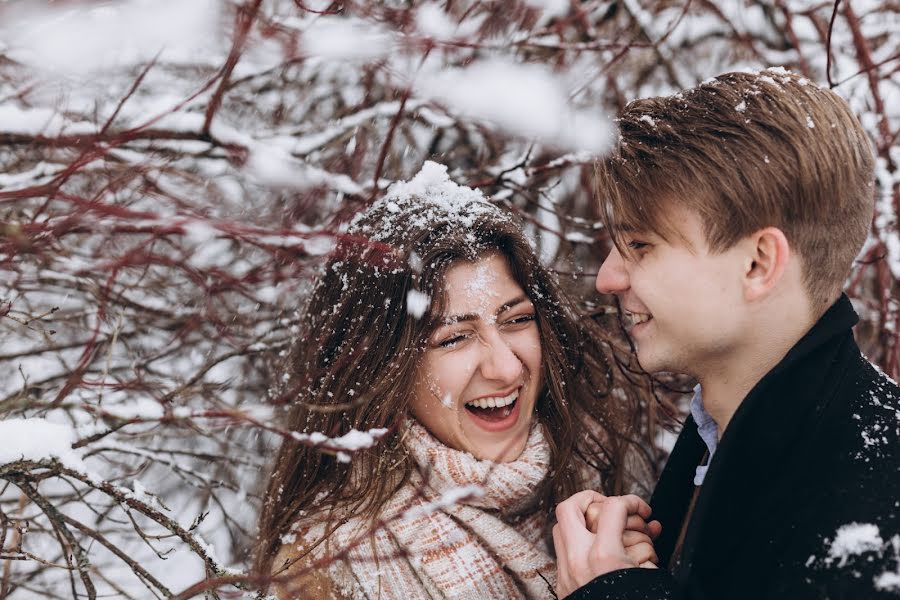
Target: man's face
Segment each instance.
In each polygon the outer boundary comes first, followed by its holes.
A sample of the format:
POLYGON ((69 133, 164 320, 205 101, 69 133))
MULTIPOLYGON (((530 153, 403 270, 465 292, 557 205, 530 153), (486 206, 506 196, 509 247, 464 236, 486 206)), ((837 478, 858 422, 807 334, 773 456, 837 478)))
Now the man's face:
POLYGON ((616 294, 619 298, 630 334, 635 343, 640 364, 648 372, 670 371, 690 374, 696 377, 724 368, 741 348, 746 328, 751 324, 743 294, 742 277, 749 265, 740 243, 723 252, 715 254, 709 251, 700 217, 691 210, 670 206, 667 217, 681 237, 673 236, 667 241, 655 234, 635 231, 626 233, 623 240, 632 251, 625 257, 614 247, 597 274, 596 287, 599 292, 616 294))

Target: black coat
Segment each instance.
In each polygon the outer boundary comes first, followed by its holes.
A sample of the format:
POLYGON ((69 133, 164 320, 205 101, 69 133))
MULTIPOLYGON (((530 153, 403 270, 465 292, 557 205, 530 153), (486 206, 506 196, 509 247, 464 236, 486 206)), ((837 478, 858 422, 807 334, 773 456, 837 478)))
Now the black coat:
POLYGON ((862 357, 850 330, 859 318, 844 295, 790 351, 746 396, 726 429, 711 462, 687 528, 679 562, 669 564, 694 489, 693 475, 706 450, 693 421, 688 419, 676 443, 651 500, 654 516, 661 521, 664 531, 655 544, 662 569, 624 569, 597 578, 570 595, 570 599, 688 599, 693 600, 774 599, 778 600, 900 598, 900 388, 862 357), (859 553, 838 552, 842 543, 833 544, 839 532, 863 531, 862 524, 877 525, 883 545, 872 544, 859 553))

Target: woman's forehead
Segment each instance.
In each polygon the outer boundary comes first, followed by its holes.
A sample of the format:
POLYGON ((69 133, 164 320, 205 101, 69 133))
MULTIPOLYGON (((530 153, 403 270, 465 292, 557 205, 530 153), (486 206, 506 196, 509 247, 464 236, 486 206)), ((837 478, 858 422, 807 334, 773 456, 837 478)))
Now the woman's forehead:
POLYGON ((473 262, 455 262, 445 272, 443 290, 445 299, 444 320, 465 316, 477 315, 481 318, 490 318, 513 303, 528 299, 527 295, 514 276, 506 257, 498 252, 492 252, 473 262))

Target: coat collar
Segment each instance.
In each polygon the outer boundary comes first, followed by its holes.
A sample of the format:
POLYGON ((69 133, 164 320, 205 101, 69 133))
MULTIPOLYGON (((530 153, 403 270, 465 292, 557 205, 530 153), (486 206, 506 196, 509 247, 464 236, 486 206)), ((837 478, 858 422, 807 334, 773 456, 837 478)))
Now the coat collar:
MULTIPOLYGON (((842 372, 831 367, 844 343, 829 343, 841 337, 853 344, 851 329, 859 319, 846 295, 842 295, 792 348, 777 365, 758 382, 741 403, 724 433, 700 491, 686 535, 677 577, 683 579, 695 561, 698 547, 713 543, 717 550, 705 556, 724 558, 729 554, 727 544, 741 542, 741 529, 760 491, 765 489, 773 474, 803 430, 819 409, 829 401, 842 372)), ((654 515, 670 528, 658 541, 658 553, 663 561, 668 560, 691 496, 694 469, 702 458, 705 447, 696 431, 696 424, 689 418, 663 473, 653 497, 654 515)))

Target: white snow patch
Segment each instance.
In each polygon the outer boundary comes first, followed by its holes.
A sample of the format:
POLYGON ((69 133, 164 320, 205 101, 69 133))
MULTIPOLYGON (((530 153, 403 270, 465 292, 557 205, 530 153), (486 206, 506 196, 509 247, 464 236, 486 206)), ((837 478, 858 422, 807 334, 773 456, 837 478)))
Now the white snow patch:
POLYGON ((432 2, 428 2, 420 6, 416 14, 416 26, 419 32, 429 37, 437 39, 450 39, 455 36, 457 29, 457 25, 443 9, 439 4, 432 2))
POLYGON ((82 472, 86 470, 79 453, 71 448, 76 439, 76 434, 71 426, 51 423, 42 418, 17 419, 0 420, 0 440, 4 440, 0 448, 0 465, 20 460, 37 461, 56 458, 65 466, 82 472))
POLYGON ((319 446, 323 445, 333 449, 338 449, 350 451, 354 451, 372 447, 380 437, 384 436, 389 430, 385 428, 375 428, 364 432, 352 428, 347 434, 334 438, 330 438, 322 433, 316 432, 309 434, 293 432, 292 437, 297 440, 303 442, 310 442, 314 445, 319 446))
POLYGON ((489 215, 492 220, 512 220, 511 215, 490 203, 481 192, 457 184, 449 178, 446 166, 426 160, 418 174, 412 180, 394 183, 389 189, 386 196, 372 205, 371 210, 384 209, 385 213, 378 223, 359 224, 369 211, 357 215, 351 223, 348 232, 355 234, 364 235, 375 241, 390 239, 398 229, 420 230, 431 227, 440 222, 450 223, 463 228, 471 228, 479 217, 489 215))
POLYGON ((323 178, 317 173, 311 172, 307 165, 296 159, 286 150, 277 146, 260 143, 256 143, 251 146, 249 156, 244 168, 255 181, 263 185, 282 188, 298 188, 302 189, 312 187, 321 183, 323 178))
POLYGON ((884 543, 880 535, 878 526, 874 524, 862 523, 850 523, 839 528, 831 545, 828 552, 828 557, 831 561, 838 560, 838 566, 844 566, 851 556, 862 554, 867 552, 880 551, 884 543))
POLYGON ((312 26, 304 32, 300 43, 302 52, 307 55, 321 57, 327 59, 370 62, 385 57, 390 53, 393 43, 392 35, 382 28, 358 19, 338 17, 324 17, 313 22, 312 26))
POLYGON ((452 488, 444 492, 440 497, 433 501, 406 511, 400 518, 402 520, 414 519, 423 514, 429 514, 458 504, 461 500, 471 498, 481 498, 484 494, 484 490, 481 486, 474 484, 452 488))
POLYGON ((567 14, 571 8, 571 4, 570 0, 524 0, 528 6, 541 10, 549 16, 562 16, 567 14))
POLYGON ((596 240, 592 237, 585 234, 581 232, 576 231, 572 231, 565 234, 565 239, 570 242, 575 243, 593 244, 596 240))
POLYGON ((876 577, 874 582, 876 589, 892 592, 900 592, 900 567, 897 572, 886 572, 876 577))
POLYGON ((221 4, 212 0, 130 0, 111 3, 88 4, 82 3, 63 3, 62 7, 36 9, 33 2, 28 8, 7 11, 0 34, 24 61, 45 70, 65 75, 84 74, 103 69, 148 61, 160 53, 167 59, 189 57, 216 37, 221 4))
POLYGON ((425 75, 416 83, 416 89, 423 95, 447 105, 453 111, 491 123, 508 133, 534 139, 547 144, 573 150, 581 150, 602 153, 610 147, 613 137, 610 122, 598 107, 590 111, 573 109, 563 80, 544 67, 530 64, 525 65, 495 58, 479 61, 464 69, 450 69, 425 75))
POLYGON ((417 290, 412 289, 408 291, 406 299, 407 303, 407 312, 416 319, 421 318, 430 304, 430 300, 429 296, 417 290))
POLYGON ((746 111, 747 107, 746 102, 742 101, 734 107, 737 112, 741 112, 742 113, 746 111))

